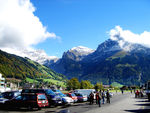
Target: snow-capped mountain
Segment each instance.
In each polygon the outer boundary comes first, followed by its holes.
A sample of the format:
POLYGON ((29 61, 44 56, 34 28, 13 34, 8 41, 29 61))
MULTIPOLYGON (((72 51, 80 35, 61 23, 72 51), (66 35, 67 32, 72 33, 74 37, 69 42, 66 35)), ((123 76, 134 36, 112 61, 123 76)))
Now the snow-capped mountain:
POLYGON ((79 47, 74 47, 66 52, 65 51, 62 58, 67 59, 71 59, 75 61, 80 61, 86 56, 94 52, 94 50, 83 46, 77 46, 79 47))
POLYGON ((46 51, 40 50, 33 50, 31 51, 25 50, 21 52, 25 55, 23 56, 26 57, 30 58, 30 59, 35 61, 41 64, 44 64, 49 61, 53 61, 54 64, 59 58, 58 58, 55 56, 49 56, 44 52, 46 51))
POLYGON ((74 52, 81 55, 87 55, 93 52, 94 52, 94 50, 83 46, 76 46, 78 47, 74 47, 68 51, 70 52, 74 52))
POLYGON ((139 83, 139 73, 143 73, 141 77, 140 82, 145 82, 145 80, 150 79, 150 77, 148 77, 150 68, 149 63, 150 65, 150 48, 147 47, 142 45, 125 41, 121 38, 118 38, 118 40, 109 39, 99 45, 96 50, 92 50, 81 46, 75 47, 71 49, 66 52, 64 52, 63 57, 54 63, 50 64, 49 66, 57 72, 61 73, 67 76, 67 78, 77 77, 80 80, 89 80, 93 82, 94 83, 98 82, 102 82, 105 84, 111 84, 112 82, 116 82, 116 81, 123 84, 128 84, 135 83, 135 84, 139 83))
POLYGON ((44 63, 50 62, 54 63, 60 58, 58 58, 55 56, 48 56, 45 52, 44 50, 40 50, 28 49, 23 49, 9 48, 10 49, 6 48, 2 50, 5 51, 9 53, 17 55, 22 57, 26 57, 41 64, 46 64, 44 63))

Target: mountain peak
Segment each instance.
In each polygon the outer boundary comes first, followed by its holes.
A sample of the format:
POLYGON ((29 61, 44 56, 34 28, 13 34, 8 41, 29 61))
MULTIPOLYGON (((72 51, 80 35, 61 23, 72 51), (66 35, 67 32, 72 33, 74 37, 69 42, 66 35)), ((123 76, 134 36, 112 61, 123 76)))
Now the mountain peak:
POLYGON ((70 51, 70 52, 74 51, 74 52, 87 53, 88 54, 94 52, 94 50, 87 47, 81 46, 76 46, 78 47, 74 47, 68 51, 70 51))
POLYGON ((95 50, 82 46, 76 46, 78 47, 74 47, 66 52, 64 52, 63 57, 63 58, 67 59, 65 58, 70 59, 77 61, 80 61, 86 56, 94 52, 95 50))

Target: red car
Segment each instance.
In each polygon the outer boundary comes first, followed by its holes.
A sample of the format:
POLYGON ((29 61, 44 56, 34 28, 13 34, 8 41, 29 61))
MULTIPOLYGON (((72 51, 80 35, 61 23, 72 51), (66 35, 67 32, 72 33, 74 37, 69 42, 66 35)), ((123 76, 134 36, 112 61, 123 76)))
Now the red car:
POLYGON ((66 96, 70 97, 75 101, 73 102, 77 102, 78 101, 77 96, 73 93, 65 93, 66 96))
POLYGON ((5 107, 10 106, 13 108, 20 108, 24 107, 29 109, 36 108, 41 109, 43 107, 49 106, 48 100, 45 94, 43 93, 24 93, 20 95, 15 98, 11 99, 12 100, 7 101, 5 105, 7 106, 5 107))

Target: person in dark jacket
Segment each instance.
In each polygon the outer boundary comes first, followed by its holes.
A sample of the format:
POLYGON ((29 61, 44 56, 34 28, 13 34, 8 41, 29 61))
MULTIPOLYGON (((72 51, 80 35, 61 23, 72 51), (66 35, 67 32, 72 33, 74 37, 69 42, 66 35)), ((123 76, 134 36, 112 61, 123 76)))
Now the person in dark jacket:
POLYGON ((107 103, 110 103, 110 97, 109 88, 106 93, 107 103))
POLYGON ((105 91, 103 90, 101 94, 102 98, 103 104, 105 103, 105 91))
POLYGON ((96 96, 95 94, 96 98, 96 104, 98 104, 99 98, 99 92, 96 92, 96 96))
POLYGON ((94 100, 94 95, 92 91, 89 96, 90 100, 90 104, 93 104, 94 100))
POLYGON ((98 95, 98 102, 100 108, 101 106, 101 100, 102 98, 101 93, 101 89, 98 95))

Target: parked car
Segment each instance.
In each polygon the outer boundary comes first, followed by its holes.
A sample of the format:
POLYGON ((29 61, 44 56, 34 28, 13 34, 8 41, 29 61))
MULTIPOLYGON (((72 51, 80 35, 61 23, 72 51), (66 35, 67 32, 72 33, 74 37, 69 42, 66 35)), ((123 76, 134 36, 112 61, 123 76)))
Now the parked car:
POLYGON ((21 107, 25 108, 23 107, 30 109, 30 110, 34 108, 42 109, 40 108, 44 107, 49 106, 48 100, 45 94, 43 93, 22 93, 22 94, 14 98, 7 101, 6 101, 5 105, 6 107, 17 108, 23 108, 21 107))
POLYGON ((65 95, 73 99, 74 102, 77 102, 78 101, 77 96, 73 93, 65 93, 65 95))
POLYGON ((88 95, 87 96, 89 100, 89 96, 92 91, 94 95, 94 99, 96 99, 96 93, 95 89, 77 89, 73 91, 75 92, 73 93, 79 93, 84 95, 88 95))
POLYGON ((8 92, 4 92, 0 94, 0 107, 4 107, 3 106, 7 100, 8 102, 9 100, 14 98, 21 94, 19 91, 6 91, 8 92))
POLYGON ((87 95, 79 93, 75 93, 76 97, 77 95, 78 102, 83 102, 88 100, 88 99, 87 95))
POLYGON ((10 100, 5 98, 4 98, 2 94, 0 94, 0 108, 3 108, 6 101, 10 100))
POLYGON ((67 105, 65 104, 69 105, 74 103, 74 100, 72 98, 68 97, 59 90, 54 90, 55 94, 60 96, 62 99, 62 104, 65 105, 67 105))
POLYGON ((9 91, 1 93, 3 97, 7 99, 11 99, 21 94, 21 92, 17 91, 9 91))
POLYGON ((62 104, 62 100, 60 96, 55 94, 51 89, 24 89, 23 88, 22 93, 45 93, 46 97, 47 96, 49 104, 52 105, 56 106, 62 104))

